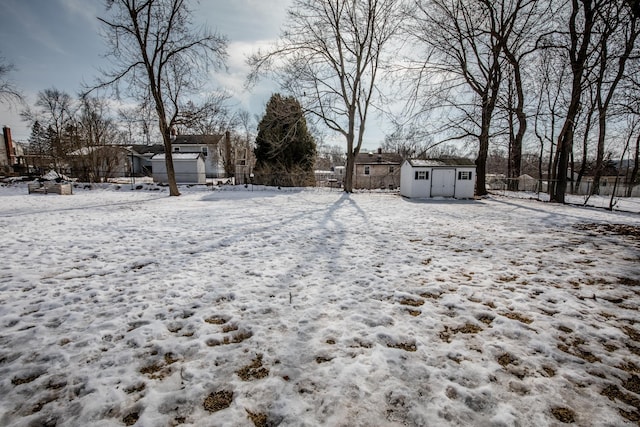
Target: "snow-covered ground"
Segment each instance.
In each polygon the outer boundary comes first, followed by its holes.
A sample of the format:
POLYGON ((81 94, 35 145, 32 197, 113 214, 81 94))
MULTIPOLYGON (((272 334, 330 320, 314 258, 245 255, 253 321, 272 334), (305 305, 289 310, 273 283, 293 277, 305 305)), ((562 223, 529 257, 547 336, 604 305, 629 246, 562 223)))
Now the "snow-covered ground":
POLYGON ((201 426, 551 426, 564 424, 607 426, 636 425, 640 415, 640 215, 495 196, 475 201, 411 201, 385 192, 346 195, 336 190, 260 191, 236 187, 230 191, 183 187, 181 197, 168 197, 167 191, 91 190, 76 189, 73 196, 28 195, 25 186, 0 187, 0 210, 2 269, 0 273, 0 426, 173 426, 178 424, 201 426))

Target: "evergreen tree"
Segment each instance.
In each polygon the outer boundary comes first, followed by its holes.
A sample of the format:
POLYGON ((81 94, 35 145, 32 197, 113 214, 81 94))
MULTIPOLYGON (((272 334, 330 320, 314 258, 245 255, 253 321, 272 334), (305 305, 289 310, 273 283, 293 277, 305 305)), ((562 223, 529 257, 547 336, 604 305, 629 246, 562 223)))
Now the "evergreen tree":
POLYGON ((302 108, 299 102, 293 97, 285 97, 274 93, 267 104, 265 114, 258 126, 258 133, 254 152, 256 157, 256 175, 258 182, 266 185, 289 186, 306 186, 315 185, 315 179, 313 171, 316 153, 316 142, 308 130, 302 108))
POLYGON ((51 167, 50 160, 52 157, 52 153, 51 142, 47 131, 37 119, 33 124, 31 134, 29 138, 29 144, 27 148, 27 154, 31 157, 30 165, 37 170, 35 172, 43 173, 47 173, 47 168, 51 167))

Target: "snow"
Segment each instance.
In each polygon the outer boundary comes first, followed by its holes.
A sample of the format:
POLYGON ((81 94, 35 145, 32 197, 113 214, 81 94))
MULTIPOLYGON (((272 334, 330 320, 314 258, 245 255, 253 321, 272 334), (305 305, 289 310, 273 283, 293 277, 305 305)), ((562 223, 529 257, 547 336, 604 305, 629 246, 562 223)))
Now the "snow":
POLYGON ((280 190, 237 186, 228 188, 182 187, 180 198, 146 184, 141 191, 113 186, 90 190, 77 186, 72 196, 28 195, 25 186, 0 187, 0 246, 4 264, 0 276, 0 426, 58 425, 73 426, 160 425, 229 426, 273 425, 290 426, 544 426, 559 425, 563 414, 573 417, 574 425, 635 426, 638 414, 640 251, 640 215, 496 196, 473 201, 437 200, 412 201, 387 192, 346 194, 335 190, 280 190))

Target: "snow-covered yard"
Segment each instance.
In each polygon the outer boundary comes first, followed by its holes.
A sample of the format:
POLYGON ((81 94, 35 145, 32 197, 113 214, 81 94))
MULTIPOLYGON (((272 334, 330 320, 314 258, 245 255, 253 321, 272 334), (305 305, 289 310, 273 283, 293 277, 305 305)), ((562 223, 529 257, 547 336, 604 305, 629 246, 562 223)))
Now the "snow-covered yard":
POLYGON ((3 267, 0 273, 0 426, 128 426, 195 426, 548 426, 564 424, 608 426, 637 425, 640 413, 640 215, 493 196, 479 201, 411 201, 385 193, 344 194, 335 190, 259 191, 237 187, 231 191, 184 188, 182 197, 170 198, 165 192, 118 190, 76 190, 73 196, 27 195, 26 187, 0 187, 0 247, 3 267))

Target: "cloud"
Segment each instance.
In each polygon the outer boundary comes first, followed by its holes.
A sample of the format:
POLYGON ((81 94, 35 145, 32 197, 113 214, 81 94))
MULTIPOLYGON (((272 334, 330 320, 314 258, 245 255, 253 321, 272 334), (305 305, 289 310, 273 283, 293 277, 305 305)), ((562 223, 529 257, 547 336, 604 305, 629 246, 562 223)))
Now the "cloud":
POLYGON ((63 8, 68 11, 68 14, 79 17, 86 22, 89 26, 93 27, 96 31, 100 31, 100 23, 97 18, 99 16, 104 13, 104 8, 98 7, 99 3, 82 0, 59 0, 61 3, 63 8))

